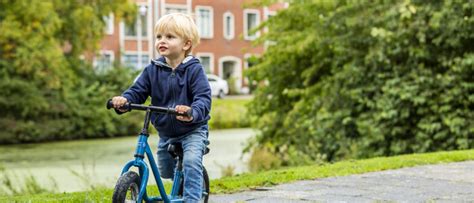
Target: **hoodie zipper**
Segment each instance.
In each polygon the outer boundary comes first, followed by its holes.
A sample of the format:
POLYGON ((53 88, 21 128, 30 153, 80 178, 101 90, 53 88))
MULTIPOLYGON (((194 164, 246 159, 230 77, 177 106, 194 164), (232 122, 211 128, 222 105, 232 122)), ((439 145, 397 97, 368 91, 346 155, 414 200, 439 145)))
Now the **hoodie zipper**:
MULTIPOLYGON (((152 62, 156 65, 168 68, 172 70, 171 73, 170 79, 168 84, 171 89, 172 99, 172 104, 171 108, 174 108, 176 104, 176 87, 174 86, 178 85, 178 83, 176 75, 176 69, 173 69, 172 67, 165 63, 159 60, 152 60, 152 62), (177 85, 173 85, 173 81, 175 84, 177 85)), ((170 115, 171 123, 171 127, 174 132, 177 132, 177 122, 176 118, 173 118, 173 115, 170 115)), ((188 56, 183 60, 182 64, 185 64, 193 58, 192 56, 188 56)))
MULTIPOLYGON (((176 95, 175 91, 176 77, 176 73, 175 69, 172 69, 171 76, 171 82, 170 86, 172 94, 172 107, 170 108, 175 108, 176 104, 176 95)), ((173 129, 174 132, 177 132, 175 120, 176 119, 172 117, 175 115, 170 115, 171 117, 171 125, 173 129)))

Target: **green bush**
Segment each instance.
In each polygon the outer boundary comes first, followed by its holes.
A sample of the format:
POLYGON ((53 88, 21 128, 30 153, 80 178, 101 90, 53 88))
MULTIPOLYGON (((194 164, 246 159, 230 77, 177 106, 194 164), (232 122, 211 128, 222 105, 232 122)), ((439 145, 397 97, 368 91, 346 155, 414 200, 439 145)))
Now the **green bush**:
POLYGON ((248 164, 249 170, 252 172, 257 172, 266 171, 279 168, 281 165, 281 161, 274 153, 269 150, 272 150, 266 147, 262 147, 264 148, 255 148, 253 152, 251 153, 250 158, 248 164))
POLYGON ((320 159, 332 160, 458 149, 468 149, 474 147, 474 21, 472 0, 429 1, 336 1, 293 1, 289 8, 280 12, 266 23, 269 33, 260 38, 260 42, 271 41, 274 45, 269 47, 256 66, 250 69, 249 75, 260 83, 249 111, 253 118, 252 123, 261 132, 256 141, 258 147, 273 146, 272 150, 283 160, 283 164, 297 164, 320 159))
POLYGON ((132 3, 125 0, 110 2, 104 2, 92 0, 85 3, 56 1, 0 1, 0 31, 0 87, 2 91, 0 98, 0 130, 0 144, 7 143, 37 142, 51 140, 63 140, 128 134, 127 129, 133 126, 133 122, 118 119, 105 109, 105 100, 112 95, 118 94, 118 90, 126 88, 136 73, 117 68, 104 75, 99 75, 95 73, 89 61, 83 60, 81 55, 86 52, 93 53, 104 34, 103 30, 104 26, 103 17, 113 12, 117 17, 122 17, 129 13, 134 13, 136 6, 132 3))
POLYGON ((228 94, 231 95, 235 95, 239 94, 239 92, 236 85, 237 79, 236 77, 231 77, 226 80, 228 84, 229 92, 228 94))
POLYGON ((136 74, 124 68, 118 68, 105 75, 93 76, 90 81, 85 80, 81 81, 67 92, 53 92, 57 95, 52 95, 46 100, 38 95, 42 91, 27 88, 29 83, 19 83, 27 85, 24 87, 11 83, 7 84, 0 82, 0 88, 12 84, 23 91, 11 91, 10 98, 0 99, 0 105, 5 106, 11 105, 8 111, 5 111, 6 116, 0 119, 0 128, 4 129, 0 135, 0 143, 4 144, 38 142, 54 140, 66 140, 105 137, 122 136, 129 135, 138 132, 142 121, 141 114, 126 114, 122 116, 117 116, 115 112, 105 108, 106 99, 118 94, 130 84, 136 74), (18 99, 12 99, 18 103, 10 103, 12 97, 18 97, 18 99), (123 81, 119 84, 117 78, 121 78, 123 81), (18 114, 24 111, 24 116, 18 114))
POLYGON ((247 113, 246 106, 250 101, 246 99, 219 99, 213 98, 211 110, 211 119, 209 122, 210 129, 216 129, 239 128, 243 128, 250 127, 250 121, 247 117, 247 113))

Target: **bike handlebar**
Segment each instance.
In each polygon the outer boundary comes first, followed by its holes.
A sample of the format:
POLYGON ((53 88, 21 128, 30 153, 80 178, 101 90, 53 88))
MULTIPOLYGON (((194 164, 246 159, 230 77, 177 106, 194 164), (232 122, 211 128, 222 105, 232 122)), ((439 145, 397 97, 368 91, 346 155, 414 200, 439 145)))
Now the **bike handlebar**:
MULTIPOLYGON (((173 114, 175 115, 189 117, 189 118, 192 117, 192 109, 190 109, 185 113, 178 113, 174 108, 170 108, 154 106, 149 106, 137 104, 133 104, 129 102, 125 103, 121 109, 124 109, 128 111, 135 110, 140 110, 145 111, 150 110, 151 112, 155 112, 163 114, 173 114)), ((106 105, 107 109, 109 109, 113 108, 113 104, 111 99, 109 99, 106 105)))

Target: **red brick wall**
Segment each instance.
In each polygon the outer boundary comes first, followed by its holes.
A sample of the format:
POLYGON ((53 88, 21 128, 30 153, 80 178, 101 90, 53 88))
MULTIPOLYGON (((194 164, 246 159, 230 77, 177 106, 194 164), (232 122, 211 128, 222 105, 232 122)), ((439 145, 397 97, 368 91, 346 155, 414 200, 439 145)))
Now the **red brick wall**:
MULTIPOLYGON (((219 76, 219 59, 226 56, 231 56, 239 58, 242 62, 240 67, 242 74, 245 64, 245 55, 251 55, 255 54, 260 55, 264 50, 263 46, 252 47, 251 42, 243 38, 244 28, 244 4, 252 1, 247 0, 165 0, 164 2, 168 4, 174 4, 187 5, 188 2, 192 2, 192 15, 196 10, 196 6, 208 6, 213 8, 213 38, 209 39, 202 38, 199 46, 194 49, 193 54, 206 53, 213 53, 213 72, 219 76), (223 29, 223 16, 225 12, 231 12, 234 17, 234 38, 229 40, 224 38, 223 29)), ((120 37, 124 37, 124 34, 120 34, 119 23, 115 18, 114 34, 110 35, 106 35, 101 43, 101 50, 114 50, 115 60, 120 60, 120 37)), ((137 3, 144 4, 150 3, 153 5, 148 5, 148 11, 152 22, 148 22, 149 31, 153 32, 155 9, 154 2, 161 4, 162 0, 136 0, 137 3)), ((123 38, 122 48, 125 52, 129 51, 133 52, 137 51, 137 38, 123 38)), ((147 44, 153 43, 153 33, 149 33, 150 39, 143 38, 142 47, 143 54, 154 53, 148 48, 155 49, 147 44)), ((276 11, 287 7, 282 3, 278 3, 267 8, 270 11, 276 11)), ((259 10, 260 14, 260 23, 266 19, 264 8, 251 8, 259 10)), ((246 87, 245 79, 242 77, 240 82, 246 87)), ((159 5, 158 13, 162 11, 162 5, 159 5)))

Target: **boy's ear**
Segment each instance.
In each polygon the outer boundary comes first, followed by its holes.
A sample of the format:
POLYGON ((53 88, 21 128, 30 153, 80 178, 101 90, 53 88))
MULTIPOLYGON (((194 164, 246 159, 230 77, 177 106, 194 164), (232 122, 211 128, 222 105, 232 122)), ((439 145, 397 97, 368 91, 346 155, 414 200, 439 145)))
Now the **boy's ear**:
POLYGON ((192 47, 192 43, 191 40, 187 40, 184 45, 183 49, 186 51, 187 51, 192 47))

